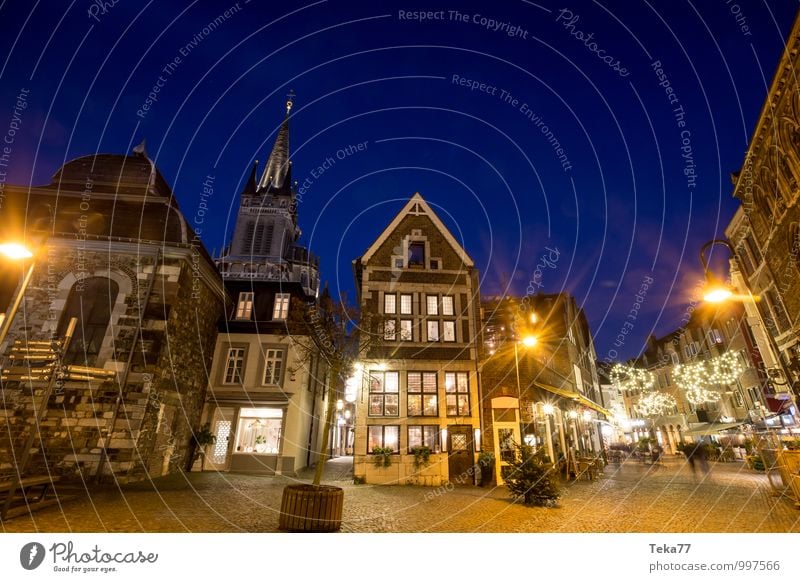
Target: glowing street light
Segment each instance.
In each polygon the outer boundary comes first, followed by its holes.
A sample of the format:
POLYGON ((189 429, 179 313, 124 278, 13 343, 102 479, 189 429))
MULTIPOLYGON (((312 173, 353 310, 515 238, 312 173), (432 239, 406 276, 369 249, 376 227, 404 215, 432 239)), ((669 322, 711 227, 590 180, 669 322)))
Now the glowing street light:
MULTIPOLYGON (((30 265, 23 279, 21 286, 7 315, 2 321, 2 326, 0 329, 0 345, 4 342, 10 329, 33 274, 35 262, 31 261, 30 265)), ((34 253, 22 244, 14 242, 0 244, 0 254, 7 259, 14 261, 23 261, 34 257, 34 253)))
POLYGON ((521 339, 522 343, 525 347, 532 347, 536 345, 538 341, 538 340, 536 336, 525 336, 522 340, 521 339))
POLYGON ((0 254, 4 255, 7 258, 13 260, 19 260, 33 258, 33 252, 23 245, 19 243, 5 243, 0 245, 0 254))

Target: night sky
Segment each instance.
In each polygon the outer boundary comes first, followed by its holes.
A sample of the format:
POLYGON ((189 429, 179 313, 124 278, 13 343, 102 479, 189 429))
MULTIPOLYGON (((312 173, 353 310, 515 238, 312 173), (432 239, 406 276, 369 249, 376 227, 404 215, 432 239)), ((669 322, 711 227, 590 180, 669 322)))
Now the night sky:
MULTIPOLYGON (((128 152, 146 136, 148 152, 175 191, 184 214, 200 231, 207 247, 218 252, 230 239, 240 190, 254 160, 266 161, 290 90, 296 93, 291 122, 293 173, 303 190, 299 210, 303 243, 320 256, 323 276, 332 289, 354 294, 351 261, 360 255, 417 190, 433 206, 481 269, 482 294, 571 291, 587 311, 601 359, 636 355, 649 333, 663 334, 677 327, 696 296, 700 245, 721 233, 736 208, 729 173, 738 170, 797 9, 796 0, 621 1, 369 2, 126 1, 117 2, 0 0, 0 132, 11 122, 18 93, 27 91, 27 104, 12 143, 7 183, 44 185, 64 161, 96 152, 128 152), (642 304, 633 329, 621 347, 613 343, 639 293, 642 304), (205 217, 197 216, 202 184, 212 175, 214 191, 205 217), (415 12, 430 11, 422 21, 415 12)), ((721 252, 714 265, 724 271, 721 252)))

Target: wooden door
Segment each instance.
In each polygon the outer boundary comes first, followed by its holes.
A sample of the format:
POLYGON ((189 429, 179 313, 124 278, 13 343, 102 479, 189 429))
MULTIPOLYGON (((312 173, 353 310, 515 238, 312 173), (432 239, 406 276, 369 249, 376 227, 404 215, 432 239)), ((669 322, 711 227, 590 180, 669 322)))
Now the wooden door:
POLYGON ((471 425, 450 425, 448 428, 447 444, 448 450, 448 457, 449 481, 455 485, 470 485, 474 484, 474 443, 473 430, 471 425))

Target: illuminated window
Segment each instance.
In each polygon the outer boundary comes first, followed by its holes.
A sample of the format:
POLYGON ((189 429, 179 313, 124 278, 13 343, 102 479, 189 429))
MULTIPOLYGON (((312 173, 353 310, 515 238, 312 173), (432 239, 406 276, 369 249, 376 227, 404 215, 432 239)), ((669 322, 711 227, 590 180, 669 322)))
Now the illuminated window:
POLYGON ((386 320, 384 323, 384 340, 389 341, 394 341, 396 338, 396 321, 392 319, 393 320, 386 320))
POLYGON ((384 314, 396 314, 396 294, 384 294, 384 314))
POLYGON ((236 319, 245 320, 251 319, 253 306, 253 292, 239 292, 236 312, 236 319))
POLYGON ((427 321, 427 338, 429 342, 439 342, 439 321, 427 321))
POLYGON ((426 297, 427 315, 438 315, 438 296, 434 295, 428 295, 426 297))
POLYGON ((288 316, 290 296, 288 293, 277 293, 275 296, 273 315, 273 320, 286 320, 288 316))
POLYGON ((413 341, 412 326, 412 320, 400 320, 400 341, 413 341))
POLYGON ((400 313, 403 315, 408 315, 412 314, 412 295, 408 294, 401 294, 400 299, 400 313))
POLYGON ((267 349, 265 352, 264 385, 279 385, 281 382, 281 376, 283 369, 283 361, 284 351, 281 349, 267 349))
POLYGON ((456 342, 455 329, 455 321, 443 321, 443 341, 448 342, 456 342))
POLYGON ((454 316, 454 301, 452 296, 442 296, 442 315, 449 316, 454 316))
POLYGON ((377 448, 391 449, 394 453, 399 453, 399 426, 374 426, 368 426, 367 453, 370 453, 377 448))
POLYGON ((236 432, 235 453, 279 454, 283 419, 283 410, 278 408, 240 408, 238 428, 236 432))
POLYGON ((399 416, 399 372, 369 371, 369 416, 399 416))
POLYGON ((408 447, 410 454, 417 447, 428 447, 434 452, 439 452, 439 430, 437 426, 427 425, 423 426, 408 426, 408 447))
POLYGON ((407 416, 438 416, 438 398, 437 375, 435 372, 407 372, 407 416))
POLYGON ((245 348, 229 348, 226 359, 226 365, 223 383, 226 384, 242 384, 244 362, 245 348))
POLYGON ((464 372, 456 373, 445 373, 446 408, 448 416, 468 416, 470 413, 470 406, 468 373, 464 372))

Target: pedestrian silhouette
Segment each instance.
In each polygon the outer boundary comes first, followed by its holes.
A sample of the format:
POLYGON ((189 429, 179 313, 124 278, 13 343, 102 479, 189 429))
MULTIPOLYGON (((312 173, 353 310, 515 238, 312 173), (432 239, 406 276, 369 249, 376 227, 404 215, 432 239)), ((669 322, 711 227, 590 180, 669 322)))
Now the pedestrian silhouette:
POLYGON ((687 445, 684 449, 684 453, 686 456, 693 474, 696 475, 696 470, 698 463, 704 475, 708 474, 709 468, 706 445, 704 441, 701 440, 691 445, 687 445))

